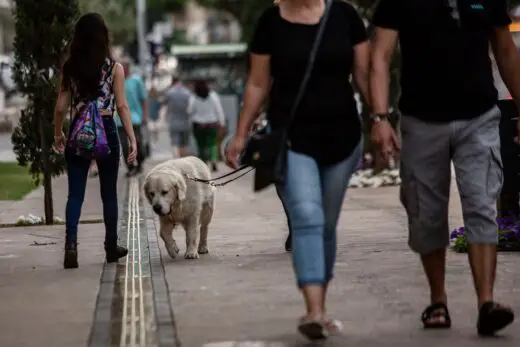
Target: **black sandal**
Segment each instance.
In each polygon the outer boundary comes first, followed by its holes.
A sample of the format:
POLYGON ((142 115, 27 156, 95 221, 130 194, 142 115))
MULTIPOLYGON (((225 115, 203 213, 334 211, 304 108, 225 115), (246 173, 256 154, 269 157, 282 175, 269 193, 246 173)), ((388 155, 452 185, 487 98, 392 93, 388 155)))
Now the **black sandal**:
POLYGON ((479 335, 484 336, 493 336, 497 331, 501 330, 510 324, 514 321, 514 313, 511 308, 503 306, 497 303, 492 301, 488 301, 482 305, 479 311, 479 315, 477 325, 477 330, 479 335))
POLYGON ((425 329, 447 329, 451 328, 451 320, 447 306, 443 303, 437 303, 431 305, 426 308, 422 314, 421 320, 422 320, 425 329), (434 318, 443 318, 445 322, 430 322, 434 318))
POLYGON ((324 322, 316 320, 307 320, 306 318, 302 318, 298 327, 299 332, 304 336, 311 341, 322 340, 326 339, 329 335, 329 331, 326 326, 324 322))

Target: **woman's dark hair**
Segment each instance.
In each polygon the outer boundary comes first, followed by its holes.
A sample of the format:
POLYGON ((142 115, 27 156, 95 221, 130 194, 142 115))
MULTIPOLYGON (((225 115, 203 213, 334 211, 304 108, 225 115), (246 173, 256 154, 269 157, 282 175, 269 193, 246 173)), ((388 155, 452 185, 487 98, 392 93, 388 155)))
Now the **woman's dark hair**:
POLYGON ((109 36, 108 29, 101 15, 97 13, 87 13, 80 18, 76 24, 70 46, 69 56, 63 67, 63 76, 64 88, 71 91, 71 86, 74 85, 77 96, 84 98, 96 98, 101 94, 100 83, 102 68, 105 62, 106 58, 111 58, 109 46, 109 36))
POLYGON ((194 94, 203 99, 206 99, 209 95, 209 89, 208 85, 205 80, 199 79, 201 80, 196 80, 194 86, 194 94))

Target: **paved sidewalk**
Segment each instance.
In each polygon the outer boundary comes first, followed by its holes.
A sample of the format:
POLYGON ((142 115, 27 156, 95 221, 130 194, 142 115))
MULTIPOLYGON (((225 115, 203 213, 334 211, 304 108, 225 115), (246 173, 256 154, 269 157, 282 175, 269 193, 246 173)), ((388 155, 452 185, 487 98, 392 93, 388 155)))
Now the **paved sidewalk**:
MULTIPOLYGON (((303 303, 296 290, 289 255, 282 249, 287 230, 281 206, 272 190, 254 195, 250 176, 218 189, 217 207, 209 238, 210 254, 191 261, 180 258, 174 261, 168 258, 154 226, 155 219, 139 191, 140 183, 136 180, 121 179, 120 239, 130 248, 129 256, 118 264, 104 264, 102 224, 81 225, 79 237, 80 269, 62 270, 63 226, 0 229, 0 296, 4 299, 0 308, 0 347, 46 346, 61 347, 83 346, 96 347, 107 346, 176 347, 178 336, 183 347, 280 347, 309 345, 296 333, 296 320, 303 312, 303 303)), ((330 315, 344 322, 346 334, 331 339, 323 346, 340 347, 355 345, 370 347, 389 346, 420 347, 453 346, 517 346, 520 339, 519 322, 507 329, 500 339, 479 340, 475 330, 476 309, 469 269, 465 255, 449 254, 448 291, 454 327, 451 331, 425 332, 420 329, 419 316, 428 299, 426 283, 416 256, 406 246, 406 218, 397 198, 397 188, 349 190, 340 224, 336 275, 328 303, 330 315)), ((500 254, 496 297, 520 310, 518 254, 500 254)), ((99 215, 101 207, 96 179, 90 179, 84 211, 99 215)), ((460 207, 455 196, 451 212, 453 228, 460 224, 460 207)), ((55 190, 56 212, 65 199, 63 187, 55 190)), ((178 230, 175 235, 183 252, 184 233, 178 230)), ((54 185, 62 186, 65 182, 57 180, 54 185)))
MULTIPOLYGON (((63 270, 63 259, 64 225, 0 228, 0 296, 2 300, 0 307, 0 347, 33 347, 46 346, 59 347, 86 346, 92 326, 93 316, 100 285, 100 281, 104 260, 104 224, 84 224, 79 226, 78 237, 78 247, 80 268, 76 270, 63 270)), ((43 215, 43 188, 39 188, 27 196, 24 200, 16 202, 0 215, 1 223, 14 223, 19 215, 43 215)), ((83 207, 82 220, 91 219, 102 219, 102 206, 99 194, 99 178, 91 178, 88 183, 85 201, 83 207)), ((67 194, 66 176, 62 176, 53 181, 55 214, 63 218, 67 194)), ((126 180, 120 179, 120 188, 124 188, 126 180)))
POLYGON ((41 226, 25 228, 16 228, 0 229, 0 296, 2 300, 0 307, 0 347, 38 347, 42 346, 63 347, 78 347, 86 345, 92 322, 93 312, 98 291, 104 255, 103 247, 104 229, 100 224, 80 226, 78 249, 80 268, 76 270, 64 270, 62 264, 63 258, 63 226, 41 226))
MULTIPOLYGON (((303 314, 303 303, 296 289, 289 254, 284 252, 283 245, 287 231, 281 206, 272 190, 256 195, 252 193, 251 178, 247 178, 218 189, 217 208, 209 236, 210 254, 198 260, 169 260, 163 247, 163 258, 179 334, 182 345, 187 347, 218 346, 301 346, 305 342, 296 332, 297 318, 303 314), (232 341, 267 341, 263 344, 236 344, 232 341)), ((339 240, 335 279, 331 289, 328 305, 331 316, 342 321, 345 326, 345 336, 332 338, 325 346, 397 346, 424 347, 444 345, 449 346, 518 346, 520 335, 518 322, 504 332, 504 338, 488 341, 478 340, 476 336, 476 305, 466 256, 453 253, 449 254, 448 291, 454 327, 452 331, 436 332, 423 332, 418 318, 428 300, 426 281, 417 257, 409 251, 406 242, 406 219, 398 200, 398 188, 350 189, 338 229, 339 240)), ((518 254, 501 254, 496 288, 497 298, 520 310, 518 254)), ((454 228, 461 223, 458 200, 455 195, 451 213, 451 223, 454 228)), ((184 233, 177 229, 175 235, 183 253, 184 233)))

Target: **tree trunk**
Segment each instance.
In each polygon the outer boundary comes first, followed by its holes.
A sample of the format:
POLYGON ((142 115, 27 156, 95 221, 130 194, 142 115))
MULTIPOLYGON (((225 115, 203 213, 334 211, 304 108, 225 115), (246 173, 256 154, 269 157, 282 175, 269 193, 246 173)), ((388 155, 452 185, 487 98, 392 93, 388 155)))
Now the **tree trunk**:
POLYGON ((47 143, 47 139, 45 135, 46 125, 46 118, 42 115, 40 115, 39 122, 39 128, 42 153, 43 178, 44 194, 45 225, 52 225, 54 221, 53 203, 52 190, 52 179, 49 162, 50 157, 49 144, 47 143))

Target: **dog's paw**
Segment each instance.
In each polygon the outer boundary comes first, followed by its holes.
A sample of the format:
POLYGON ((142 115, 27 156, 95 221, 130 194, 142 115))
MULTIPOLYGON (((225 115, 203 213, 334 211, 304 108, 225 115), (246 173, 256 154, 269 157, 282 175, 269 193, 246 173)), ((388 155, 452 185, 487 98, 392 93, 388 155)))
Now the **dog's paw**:
POLYGON ((208 248, 206 247, 208 246, 199 246, 198 251, 199 254, 208 254, 209 252, 208 248))
POLYGON ((199 257, 199 253, 195 250, 191 251, 187 251, 185 255, 185 259, 198 259, 199 257))
POLYGON ((178 245, 172 245, 168 247, 166 247, 169 255, 172 259, 175 259, 179 253, 180 251, 180 249, 176 246, 178 245))

